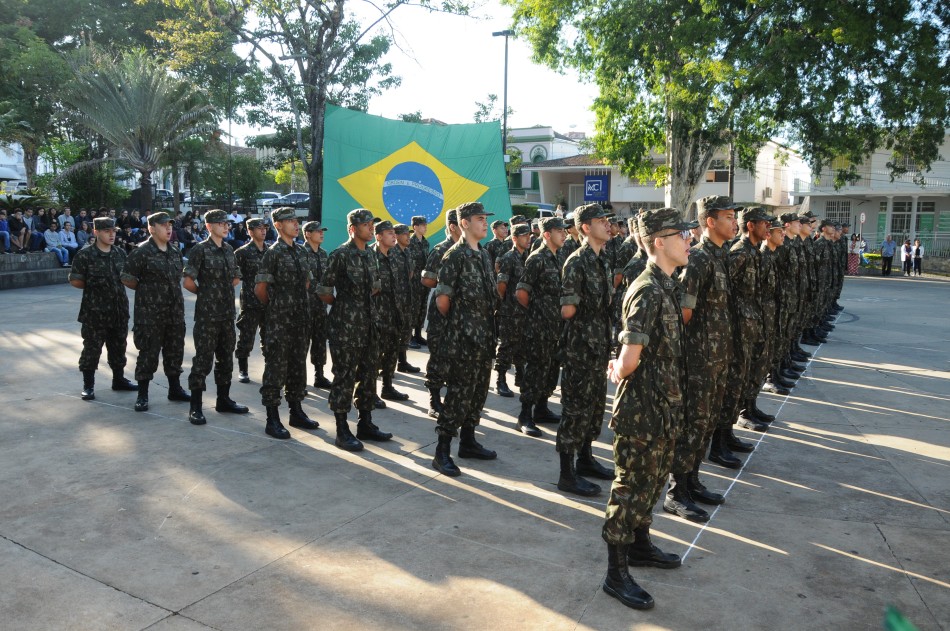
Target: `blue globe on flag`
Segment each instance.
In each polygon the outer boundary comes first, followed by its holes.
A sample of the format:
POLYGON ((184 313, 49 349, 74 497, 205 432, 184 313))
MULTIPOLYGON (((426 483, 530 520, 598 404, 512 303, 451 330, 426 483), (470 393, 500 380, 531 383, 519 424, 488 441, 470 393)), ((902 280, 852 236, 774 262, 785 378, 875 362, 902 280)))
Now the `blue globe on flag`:
POLYGON ((441 214, 444 203, 444 194, 441 182, 435 172, 426 165, 413 161, 396 164, 386 175, 382 192, 383 202, 388 213, 399 223, 410 224, 412 216, 424 215, 430 223, 441 214))

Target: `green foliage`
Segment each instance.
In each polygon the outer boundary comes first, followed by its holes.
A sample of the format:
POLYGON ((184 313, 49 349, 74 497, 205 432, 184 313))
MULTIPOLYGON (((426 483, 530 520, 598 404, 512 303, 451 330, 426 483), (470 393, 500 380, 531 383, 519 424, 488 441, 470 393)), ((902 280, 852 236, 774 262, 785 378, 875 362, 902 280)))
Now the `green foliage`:
POLYGON ((92 159, 91 148, 86 142, 53 139, 41 149, 41 155, 53 171, 36 177, 37 188, 47 197, 58 199, 60 203, 78 207, 118 207, 129 195, 129 191, 117 183, 112 165, 98 164, 93 168, 69 170, 72 166, 85 163, 92 159), (69 172, 62 177, 57 175, 65 171, 69 172))
MULTIPOLYGON (((497 94, 488 94, 484 102, 475 101, 476 110, 473 116, 474 122, 479 123, 493 121, 501 121, 503 117, 502 107, 498 100, 497 94)), ((514 110, 508 105, 507 112, 509 118, 514 115, 514 110)))
POLYGON ((33 208, 39 206, 45 206, 50 205, 50 201, 42 196, 22 196, 6 195, 0 197, 0 209, 5 210, 8 216, 17 211, 22 211, 28 208, 33 208))
POLYGON ((287 160, 277 170, 273 172, 273 177, 276 184, 286 191, 302 191, 308 189, 308 182, 306 170, 302 164, 297 160, 287 160))

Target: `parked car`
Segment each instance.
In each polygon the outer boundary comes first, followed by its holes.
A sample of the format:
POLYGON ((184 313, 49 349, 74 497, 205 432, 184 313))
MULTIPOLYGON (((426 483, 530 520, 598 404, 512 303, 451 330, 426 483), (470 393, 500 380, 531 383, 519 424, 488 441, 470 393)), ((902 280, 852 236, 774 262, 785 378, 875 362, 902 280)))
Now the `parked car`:
POLYGON ((258 194, 255 204, 259 206, 266 204, 268 200, 272 200, 282 196, 279 192, 263 191, 258 194))
POLYGON ((172 192, 167 189, 156 189, 154 197, 154 202, 164 205, 172 205, 174 197, 172 192))
POLYGON ((309 201, 310 195, 307 193, 290 193, 290 194, 265 201, 262 205, 266 207, 280 207, 285 206, 297 208, 304 208, 309 206, 309 201))

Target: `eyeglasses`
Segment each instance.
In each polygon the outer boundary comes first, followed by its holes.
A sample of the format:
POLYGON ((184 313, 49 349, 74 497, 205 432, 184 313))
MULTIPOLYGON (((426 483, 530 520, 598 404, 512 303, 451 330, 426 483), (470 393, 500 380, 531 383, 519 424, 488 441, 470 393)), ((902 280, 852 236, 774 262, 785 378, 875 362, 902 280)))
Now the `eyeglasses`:
POLYGON ((676 236, 680 236, 684 240, 689 240, 692 236, 691 230, 684 230, 682 231, 676 232, 664 235, 659 235, 659 238, 666 238, 676 236))

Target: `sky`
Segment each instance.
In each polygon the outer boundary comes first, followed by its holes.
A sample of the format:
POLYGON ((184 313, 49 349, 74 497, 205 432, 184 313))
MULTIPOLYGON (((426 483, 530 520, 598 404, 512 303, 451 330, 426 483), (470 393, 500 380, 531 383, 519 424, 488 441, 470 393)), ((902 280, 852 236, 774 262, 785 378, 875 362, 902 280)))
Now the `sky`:
MULTIPOLYGON (((504 89, 504 37, 492 37, 492 33, 510 28, 512 11, 495 0, 490 0, 472 10, 473 17, 463 17, 430 12, 417 7, 402 6, 392 14, 396 42, 385 61, 392 64, 394 73, 402 78, 401 86, 384 92, 370 102, 369 113, 390 118, 418 111, 426 118, 434 118, 447 123, 472 123, 477 102, 486 102, 488 94, 497 94, 499 111, 504 89)), ((589 109, 597 90, 591 85, 583 83, 573 71, 563 75, 531 61, 530 47, 524 42, 509 37, 508 84, 508 105, 515 111, 508 119, 509 128, 539 125, 552 126, 558 132, 580 131, 592 135, 595 117, 589 109)), ((243 126, 235 126, 234 135, 243 146, 245 137, 263 131, 243 126)))

